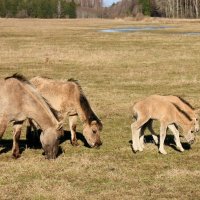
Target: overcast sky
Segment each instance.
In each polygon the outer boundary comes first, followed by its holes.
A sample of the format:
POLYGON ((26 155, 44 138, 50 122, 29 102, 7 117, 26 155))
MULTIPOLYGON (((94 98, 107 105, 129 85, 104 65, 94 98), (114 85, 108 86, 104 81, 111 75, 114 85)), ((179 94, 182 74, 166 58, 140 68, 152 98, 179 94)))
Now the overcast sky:
POLYGON ((104 4, 104 6, 109 6, 113 4, 115 2, 120 1, 118 0, 103 0, 104 4))

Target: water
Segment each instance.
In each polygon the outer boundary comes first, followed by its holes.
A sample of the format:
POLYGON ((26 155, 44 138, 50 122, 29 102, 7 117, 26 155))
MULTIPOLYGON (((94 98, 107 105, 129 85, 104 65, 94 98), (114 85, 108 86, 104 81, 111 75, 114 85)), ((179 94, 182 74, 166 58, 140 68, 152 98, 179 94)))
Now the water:
MULTIPOLYGON (((137 26, 139 27, 131 27, 119 28, 115 28, 100 30, 100 32, 109 33, 116 33, 120 32, 124 33, 128 32, 132 32, 149 31, 159 30, 166 29, 175 28, 177 27, 169 26, 141 26, 143 27, 137 26)), ((200 32, 184 32, 180 33, 174 32, 174 34, 178 34, 192 36, 200 36, 200 32)))
POLYGON ((165 26, 145 26, 141 27, 131 27, 123 28, 119 28, 105 29, 100 31, 103 32, 108 33, 123 32, 131 32, 146 31, 160 30, 163 29, 173 28, 175 27, 165 26))

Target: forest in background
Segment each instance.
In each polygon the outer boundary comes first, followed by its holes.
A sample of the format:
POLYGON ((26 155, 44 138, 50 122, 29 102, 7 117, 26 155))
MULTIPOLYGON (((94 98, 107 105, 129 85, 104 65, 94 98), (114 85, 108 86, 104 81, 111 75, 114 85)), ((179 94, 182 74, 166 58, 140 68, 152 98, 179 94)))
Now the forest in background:
POLYGON ((0 17, 35 18, 107 18, 130 17, 135 17, 141 15, 156 17, 179 18, 199 18, 200 6, 200 0, 122 0, 116 3, 114 3, 109 7, 103 7, 103 0, 0 0, 0 17))

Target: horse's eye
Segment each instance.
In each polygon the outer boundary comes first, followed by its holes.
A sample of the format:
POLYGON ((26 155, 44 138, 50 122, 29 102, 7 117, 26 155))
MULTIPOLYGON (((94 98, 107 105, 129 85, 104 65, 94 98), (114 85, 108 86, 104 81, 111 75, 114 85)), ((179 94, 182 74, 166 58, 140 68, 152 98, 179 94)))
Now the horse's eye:
POLYGON ((93 130, 93 134, 96 134, 97 131, 95 130, 93 130))

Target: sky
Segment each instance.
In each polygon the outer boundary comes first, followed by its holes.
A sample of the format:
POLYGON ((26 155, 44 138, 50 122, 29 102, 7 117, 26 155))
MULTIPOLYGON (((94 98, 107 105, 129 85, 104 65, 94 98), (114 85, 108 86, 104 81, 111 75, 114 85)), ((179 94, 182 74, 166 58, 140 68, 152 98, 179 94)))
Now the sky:
POLYGON ((111 5, 115 2, 120 1, 118 0, 103 0, 104 4, 104 6, 108 6, 107 7, 111 5))

